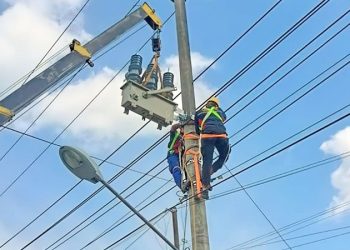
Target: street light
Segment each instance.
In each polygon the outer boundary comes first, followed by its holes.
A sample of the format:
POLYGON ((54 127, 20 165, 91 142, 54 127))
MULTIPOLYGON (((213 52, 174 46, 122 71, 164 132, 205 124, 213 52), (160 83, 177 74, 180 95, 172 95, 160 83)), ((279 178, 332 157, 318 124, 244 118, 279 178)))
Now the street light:
POLYGON ((131 210, 147 225, 174 250, 178 249, 161 233, 144 217, 130 204, 110 185, 103 178, 96 163, 84 152, 75 148, 68 146, 62 146, 59 150, 59 154, 62 161, 67 168, 75 175, 79 178, 87 180, 95 184, 98 182, 100 182, 108 189, 122 202, 131 210))

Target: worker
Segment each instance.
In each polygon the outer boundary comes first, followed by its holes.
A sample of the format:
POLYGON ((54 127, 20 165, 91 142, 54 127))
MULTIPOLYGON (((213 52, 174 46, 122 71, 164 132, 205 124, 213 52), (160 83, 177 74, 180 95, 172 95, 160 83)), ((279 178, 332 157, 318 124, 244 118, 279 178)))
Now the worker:
POLYGON ((203 187, 202 196, 205 199, 209 199, 209 195, 208 191, 212 190, 210 183, 211 175, 221 168, 227 159, 229 154, 229 143, 224 122, 226 119, 226 115, 223 110, 219 106, 219 99, 216 97, 211 97, 206 104, 204 108, 196 112, 195 119, 195 125, 196 133, 200 135, 200 140, 202 158, 203 162, 201 179, 203 187), (213 154, 215 147, 219 154, 218 158, 213 164, 213 154))
POLYGON ((186 180, 182 180, 182 172, 180 166, 180 153, 183 149, 183 127, 179 124, 175 124, 171 127, 170 132, 170 140, 168 144, 168 146, 167 161, 169 166, 169 170, 173 177, 176 184, 181 190, 184 193, 188 191, 189 186, 189 182, 186 180))

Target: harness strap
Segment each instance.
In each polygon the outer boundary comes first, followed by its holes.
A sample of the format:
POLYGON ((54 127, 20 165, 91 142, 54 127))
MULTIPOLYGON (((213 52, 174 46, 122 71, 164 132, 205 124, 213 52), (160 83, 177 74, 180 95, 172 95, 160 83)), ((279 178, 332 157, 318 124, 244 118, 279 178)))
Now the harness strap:
POLYGON ((169 152, 173 151, 173 146, 175 145, 176 141, 180 135, 180 132, 178 131, 176 131, 175 135, 168 149, 169 152))
POLYGON ((222 122, 223 122, 223 120, 219 113, 215 110, 215 107, 211 107, 203 119, 200 129, 202 132, 205 123, 206 121, 209 117, 209 116, 213 114, 216 117, 222 122))
POLYGON ((202 197, 201 190, 202 192, 202 186, 200 170, 199 163, 198 165, 199 159, 199 155, 200 155, 199 151, 195 151, 191 149, 190 149, 186 151, 186 154, 188 154, 192 155, 194 164, 194 169, 196 184, 196 194, 199 199, 202 197))

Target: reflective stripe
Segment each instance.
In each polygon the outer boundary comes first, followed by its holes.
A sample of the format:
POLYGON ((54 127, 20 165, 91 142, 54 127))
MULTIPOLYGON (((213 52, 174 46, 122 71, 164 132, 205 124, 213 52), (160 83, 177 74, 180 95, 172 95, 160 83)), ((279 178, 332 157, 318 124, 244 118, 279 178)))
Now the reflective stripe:
POLYGON ((222 123, 223 121, 223 120, 219 114, 215 109, 215 107, 211 107, 202 121, 202 123, 200 129, 202 132, 204 125, 205 121, 209 118, 208 117, 212 114, 218 118, 222 123))
POLYGON ((173 147, 176 142, 176 141, 180 135, 180 132, 176 131, 175 135, 171 143, 171 144, 168 149, 169 152, 173 150, 173 147))

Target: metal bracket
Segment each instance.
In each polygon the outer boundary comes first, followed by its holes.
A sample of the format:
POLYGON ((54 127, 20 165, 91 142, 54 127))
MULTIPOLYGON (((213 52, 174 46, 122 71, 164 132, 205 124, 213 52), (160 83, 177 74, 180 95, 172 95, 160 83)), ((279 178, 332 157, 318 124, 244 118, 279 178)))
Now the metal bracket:
POLYGON ((14 113, 9 109, 5 107, 1 106, 0 107, 0 115, 3 115, 9 118, 10 120, 14 115, 14 113))
POLYGON ((162 22, 158 16, 156 15, 154 10, 146 3, 144 3, 141 7, 145 12, 147 15, 147 17, 145 19, 146 22, 150 25, 152 29, 157 30, 155 29, 160 29, 162 26, 162 22))
POLYGON ((91 68, 92 66, 93 68, 94 64, 91 60, 92 56, 89 50, 83 46, 81 44, 78 40, 75 39, 74 38, 72 42, 69 46, 71 51, 74 51, 81 55, 82 57, 86 58, 86 61, 91 68))
POLYGON ((178 89, 174 88, 167 87, 162 89, 157 90, 153 90, 147 91, 142 93, 143 97, 147 99, 150 95, 160 94, 161 93, 165 93, 175 91, 178 89))

